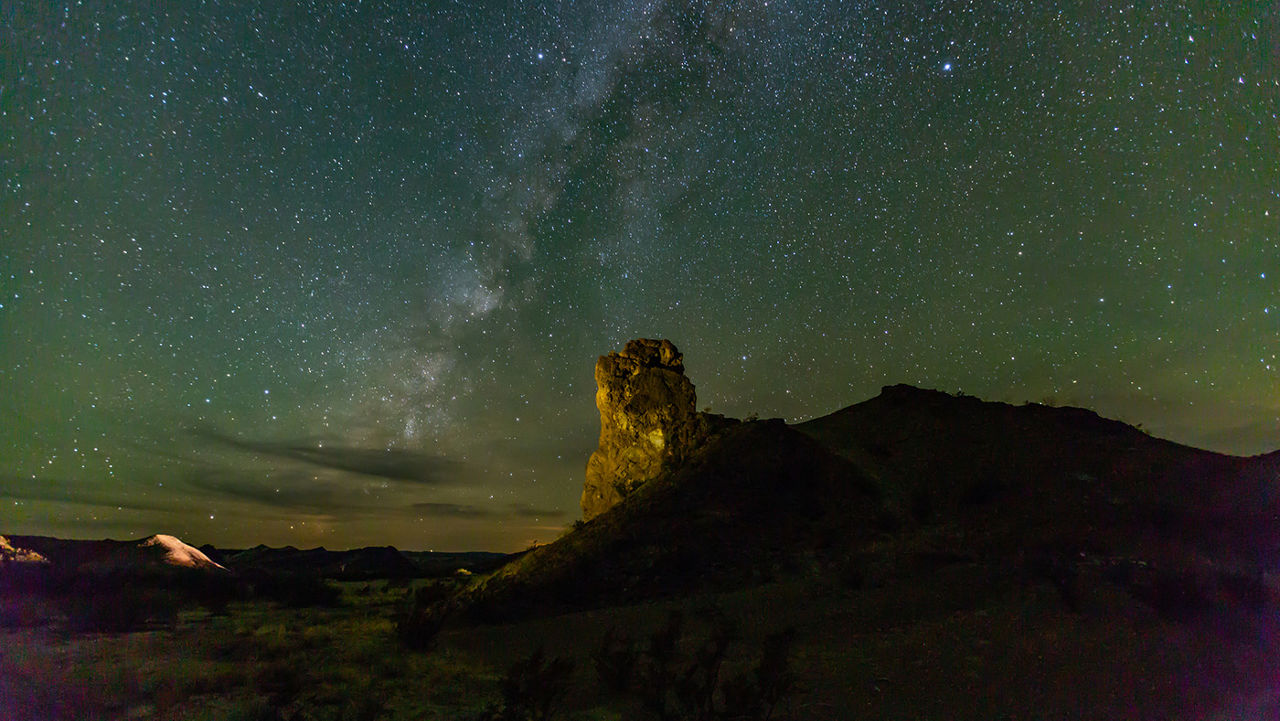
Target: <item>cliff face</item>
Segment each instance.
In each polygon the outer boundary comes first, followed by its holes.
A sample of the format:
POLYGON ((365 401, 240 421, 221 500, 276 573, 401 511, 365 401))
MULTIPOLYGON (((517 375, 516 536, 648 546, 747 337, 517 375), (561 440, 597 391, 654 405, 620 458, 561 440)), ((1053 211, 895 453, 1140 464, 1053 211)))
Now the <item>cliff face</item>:
POLYGON ((596 404, 601 416, 601 432, 598 447, 588 461, 585 486, 581 501, 584 520, 589 520, 609 509, 638 487, 678 464, 706 432, 709 421, 696 411, 695 387, 684 375, 682 356, 669 340, 638 339, 628 342, 623 350, 600 357, 595 365, 596 404))

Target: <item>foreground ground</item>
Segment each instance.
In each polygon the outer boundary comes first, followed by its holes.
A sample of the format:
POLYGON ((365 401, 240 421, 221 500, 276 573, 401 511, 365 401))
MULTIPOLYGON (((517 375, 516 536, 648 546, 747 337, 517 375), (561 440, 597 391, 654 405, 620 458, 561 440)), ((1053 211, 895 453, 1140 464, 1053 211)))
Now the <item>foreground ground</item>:
POLYGON ((219 610, 190 609, 137 631, 110 633, 75 630, 57 610, 7 597, 6 628, 0 632, 0 718, 13 719, 443 719, 539 717, 529 709, 501 711, 508 669, 543 648, 547 659, 570 659, 573 669, 540 677, 548 692, 547 719, 655 719, 638 699, 601 683, 601 650, 608 635, 645 642, 668 624, 674 610, 686 620, 677 642, 692 659, 719 629, 731 629, 722 679, 752 671, 771 635, 794 628, 788 661, 794 678, 772 711, 777 719, 1138 719, 1273 718, 1279 716, 1280 660, 1274 657, 1275 605, 1266 601, 1245 612, 1238 603, 1216 606, 1209 596, 1153 605, 1114 584, 1077 579, 1070 591, 1050 580, 1006 574, 959 558, 938 557, 912 563, 870 564, 841 573, 801 574, 753 588, 496 625, 445 628, 426 651, 408 650, 397 635, 396 618, 415 589, 432 581, 345 583, 335 605, 295 608, 265 601, 234 601, 219 610))

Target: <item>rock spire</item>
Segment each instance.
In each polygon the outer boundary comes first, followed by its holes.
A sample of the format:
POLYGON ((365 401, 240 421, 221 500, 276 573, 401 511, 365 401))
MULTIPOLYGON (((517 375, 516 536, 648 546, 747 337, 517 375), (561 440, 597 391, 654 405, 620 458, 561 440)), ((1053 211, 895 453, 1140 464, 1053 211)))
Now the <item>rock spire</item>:
POLYGON ((705 433, 707 423, 696 410, 695 386, 684 376, 683 357, 670 340, 642 339, 629 341, 623 350, 599 357, 595 366, 596 404, 601 416, 601 430, 598 447, 588 461, 585 486, 581 501, 584 520, 589 520, 609 509, 638 487, 678 464, 705 433))

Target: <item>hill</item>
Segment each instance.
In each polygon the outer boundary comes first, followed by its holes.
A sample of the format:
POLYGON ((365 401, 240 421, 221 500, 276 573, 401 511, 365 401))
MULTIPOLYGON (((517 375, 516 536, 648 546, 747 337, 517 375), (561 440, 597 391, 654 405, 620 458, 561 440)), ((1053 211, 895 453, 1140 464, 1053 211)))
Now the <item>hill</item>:
POLYGON ((492 570, 511 558, 509 554, 485 552, 423 552, 401 551, 390 546, 337 550, 322 548, 300 549, 290 546, 275 548, 261 545, 248 549, 220 549, 207 544, 197 549, 170 535, 159 534, 132 541, 63 539, 40 536, 9 536, 7 541, 0 541, 0 563, 11 557, 16 560, 39 558, 58 574, 141 572, 183 569, 241 574, 297 576, 351 580, 386 578, 405 578, 448 575, 461 568, 482 573, 492 570))
POLYGON ((467 619, 507 619, 621 604, 703 590, 736 588, 797 574, 863 577, 867 566, 885 569, 963 561, 1004 579, 1040 578, 1056 585, 1071 604, 1105 584, 1157 605, 1198 604, 1225 595, 1259 597, 1280 546, 1277 455, 1239 458, 1181 446, 1084 409, 998 403, 905 386, 890 386, 873 399, 793 427, 776 420, 731 425, 706 439, 681 462, 562 538, 502 568, 458 601, 467 619))
POLYGON ((551 544, 536 548, 495 572, 462 600, 469 616, 486 620, 506 620, 762 582, 809 563, 807 556, 842 552, 856 542, 868 540, 894 520, 880 516, 882 506, 871 478, 855 465, 779 421, 763 421, 730 427, 691 455, 678 469, 645 484, 620 503, 551 544))
POLYGON ((214 549, 209 551, 229 567, 241 572, 276 574, 300 574, 345 580, 384 578, 404 578, 447 575, 461 568, 477 572, 487 572, 509 559, 508 554, 483 552, 425 552, 401 551, 391 546, 369 547, 345 550, 331 550, 321 547, 302 550, 291 546, 276 548, 260 545, 253 548, 240 550, 214 549))
POLYGON ((51 569, 60 573, 131 573, 182 569, 215 572, 227 572, 225 568, 212 560, 202 551, 183 542, 172 535, 158 534, 141 539, 128 541, 105 540, 71 540, 37 536, 9 536, 15 545, 31 549, 46 558, 51 569))
POLYGON ((965 528, 966 545, 985 552, 1042 546, 1072 547, 1099 553, 1135 552, 1175 564, 1200 554, 1242 570, 1261 571, 1280 548, 1280 472, 1279 453, 1245 459, 1196 449, 1149 436, 1141 430, 1084 409, 1031 404, 1016 406, 899 385, 885 388, 878 397, 795 427, 830 450, 852 460, 874 477, 908 521, 918 525, 946 524, 965 528))

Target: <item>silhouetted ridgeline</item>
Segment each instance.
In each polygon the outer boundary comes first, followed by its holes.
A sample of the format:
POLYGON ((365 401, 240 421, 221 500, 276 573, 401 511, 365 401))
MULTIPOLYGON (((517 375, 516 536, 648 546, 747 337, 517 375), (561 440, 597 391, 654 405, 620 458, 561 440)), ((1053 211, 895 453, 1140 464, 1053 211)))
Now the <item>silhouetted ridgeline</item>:
MULTIPOLYGON (((918 567, 921 559, 951 558, 1005 579, 1046 573, 1069 585, 1099 569, 1126 579, 1118 584, 1139 596, 1175 577, 1191 583, 1262 585, 1280 560, 1280 453, 1244 459, 1181 446, 1084 409, 998 403, 902 385, 886 387, 878 397, 793 427, 776 420, 722 425, 650 482, 634 485, 612 506, 552 544, 538 548, 496 572, 455 601, 463 618, 501 620, 618 604, 700 590, 732 588, 797 574, 861 577, 869 557, 879 567, 918 567)), ((618 407, 600 408, 605 425, 627 427, 625 397, 618 407)))
MULTIPOLYGON (((358 580, 380 578, 406 578, 448 575, 462 568, 479 573, 491 571, 511 557, 507 554, 484 552, 408 552, 389 547, 369 547, 349 550, 299 549, 293 547, 273 548, 261 545, 250 549, 219 549, 207 544, 197 549, 181 544, 227 571, 238 574, 246 573, 303 575, 340 580, 358 580)), ((39 536, 8 536, 15 547, 32 550, 45 558, 53 572, 103 573, 154 570, 174 565, 167 557, 172 546, 149 544, 150 539, 131 541, 99 540, 70 540, 39 536)), ((150 538, 163 538, 182 543, 169 536, 156 536, 150 538)))

